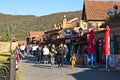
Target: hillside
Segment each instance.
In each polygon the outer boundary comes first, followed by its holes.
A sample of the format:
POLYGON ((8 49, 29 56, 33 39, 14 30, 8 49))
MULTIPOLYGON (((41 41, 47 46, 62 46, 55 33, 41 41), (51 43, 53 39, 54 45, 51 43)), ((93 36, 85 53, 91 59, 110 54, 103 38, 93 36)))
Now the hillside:
POLYGON ((82 12, 83 11, 75 11, 73 12, 64 12, 52 14, 43 16, 39 16, 38 18, 38 16, 30 15, 12 15, 4 14, 0 14, 0 33, 1 35, 4 31, 5 32, 6 29, 9 29, 9 26, 12 24, 13 25, 12 30, 13 36, 21 40, 24 40, 28 35, 29 31, 43 31, 48 30, 53 28, 54 24, 59 23, 61 23, 63 18, 63 15, 66 15, 68 19, 68 20, 73 18, 75 17, 79 17, 80 19, 82 12))

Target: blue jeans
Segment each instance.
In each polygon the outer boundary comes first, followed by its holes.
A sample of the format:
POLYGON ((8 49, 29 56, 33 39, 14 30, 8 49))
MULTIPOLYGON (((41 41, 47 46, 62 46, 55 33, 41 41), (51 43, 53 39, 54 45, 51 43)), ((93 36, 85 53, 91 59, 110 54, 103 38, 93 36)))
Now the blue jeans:
POLYGON ((65 65, 67 62, 67 58, 68 57, 64 56, 64 61, 65 65))

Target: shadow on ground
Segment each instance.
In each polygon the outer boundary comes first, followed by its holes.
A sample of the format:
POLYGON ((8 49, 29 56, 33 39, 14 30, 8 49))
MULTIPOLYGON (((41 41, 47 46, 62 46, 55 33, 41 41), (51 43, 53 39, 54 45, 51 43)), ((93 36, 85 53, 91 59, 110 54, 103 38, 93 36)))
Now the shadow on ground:
POLYGON ((72 76, 77 80, 120 80, 120 72, 114 71, 116 70, 107 71, 103 68, 89 68, 89 70, 87 70, 80 72, 72 74, 67 74, 72 76))
POLYGON ((22 60, 26 63, 36 63, 37 59, 37 57, 32 55, 29 55, 27 56, 22 60))
MULTIPOLYGON (((105 71, 105 67, 98 67, 92 68, 94 67, 90 68, 90 66, 80 66, 78 65, 76 66, 78 70, 81 69, 81 71, 79 72, 74 73, 70 74, 66 74, 69 75, 75 78, 75 80, 120 80, 120 72, 113 70, 109 71, 105 71), (88 69, 85 69, 86 68, 88 69)), ((40 64, 37 64, 37 57, 33 56, 29 55, 31 56, 26 56, 25 60, 24 58, 25 61, 23 62, 27 63, 31 63, 32 65, 30 66, 40 68, 50 69, 51 67, 51 65, 49 64, 42 64, 44 63, 40 64)), ((69 69, 71 67, 70 64, 68 64, 63 67, 69 69)), ((58 68, 56 64, 55 68, 58 68)))

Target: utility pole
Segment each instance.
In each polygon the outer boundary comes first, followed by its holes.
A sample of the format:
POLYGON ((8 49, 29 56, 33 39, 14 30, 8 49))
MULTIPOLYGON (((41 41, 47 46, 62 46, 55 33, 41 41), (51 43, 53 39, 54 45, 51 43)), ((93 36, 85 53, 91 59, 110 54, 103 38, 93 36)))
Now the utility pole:
POLYGON ((10 51, 12 54, 12 29, 13 25, 10 25, 10 51))

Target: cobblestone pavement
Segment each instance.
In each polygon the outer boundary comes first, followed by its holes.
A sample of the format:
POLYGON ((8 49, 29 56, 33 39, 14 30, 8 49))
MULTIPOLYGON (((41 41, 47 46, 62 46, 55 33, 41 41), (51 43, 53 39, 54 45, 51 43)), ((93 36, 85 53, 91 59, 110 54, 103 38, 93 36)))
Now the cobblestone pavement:
POLYGON ((36 64, 36 59, 37 61, 36 57, 30 56, 29 55, 26 59, 21 62, 22 64, 22 73, 21 80, 120 80, 120 72, 113 70, 109 71, 105 71, 104 68, 97 67, 93 68, 82 66, 77 66, 73 69, 71 69, 70 65, 64 65, 64 68, 62 69, 58 68, 56 64, 53 69, 51 69, 50 64, 36 64))

